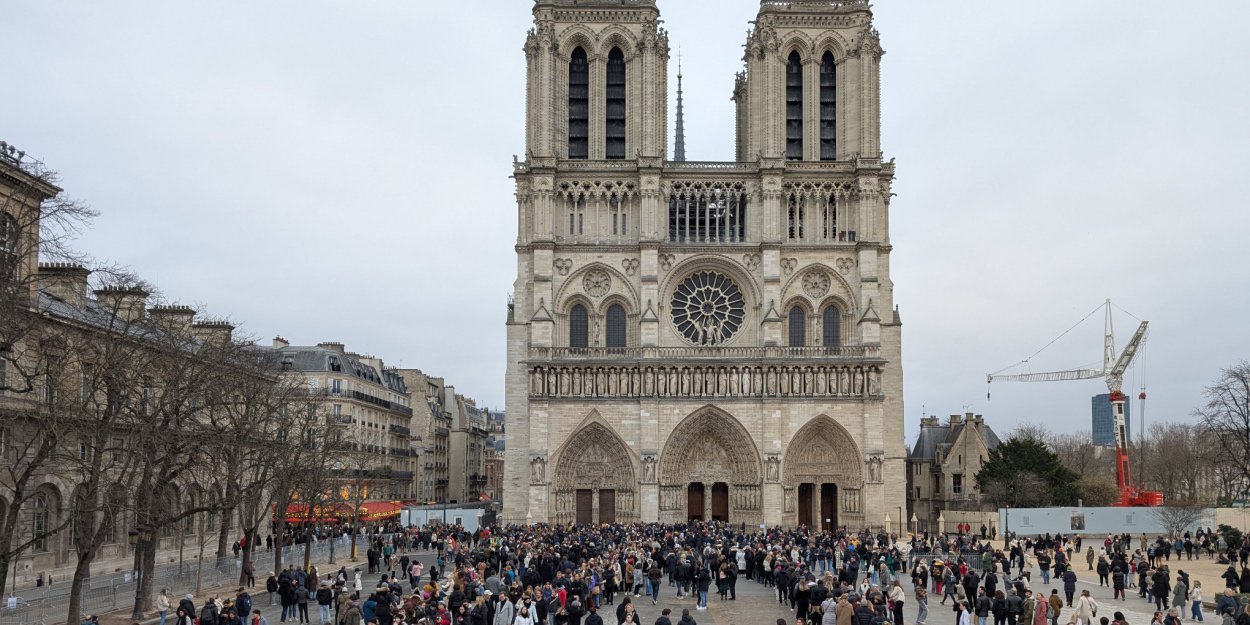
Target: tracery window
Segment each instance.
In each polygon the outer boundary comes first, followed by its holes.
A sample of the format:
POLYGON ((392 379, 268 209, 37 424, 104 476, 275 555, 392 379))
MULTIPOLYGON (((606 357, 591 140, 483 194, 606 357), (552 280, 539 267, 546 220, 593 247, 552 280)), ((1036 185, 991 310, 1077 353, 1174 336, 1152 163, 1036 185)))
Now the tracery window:
POLYGON ((626 322, 626 315, 624 307, 619 304, 613 304, 608 309, 606 315, 606 347, 611 348, 623 348, 627 346, 626 322))
POLYGON ((606 140, 606 159, 625 159, 626 153, 626 67, 623 52, 615 46, 609 53, 606 71, 606 124, 605 128, 606 140))
POLYGON ((821 60, 819 93, 820 101, 820 160, 835 160, 836 156, 836 68, 832 52, 825 52, 821 60))
POLYGON ((568 159, 588 159, 589 117, 589 70, 586 52, 579 46, 572 53, 569 65, 568 110, 568 159))
POLYGON ((572 236, 584 234, 585 224, 585 216, 586 200, 585 196, 580 194, 569 201, 568 230, 568 234, 572 236))
POLYGON ((743 325, 745 314, 744 297, 735 283, 728 277, 712 271, 701 271, 693 274, 680 283, 674 293, 671 305, 672 320, 677 330, 690 342, 696 345, 716 346, 725 343, 734 336, 743 325))
POLYGON ((835 306, 832 305, 825 308, 822 319, 822 343, 824 347, 839 347, 841 344, 840 329, 841 321, 841 311, 835 306))
POLYGON ((571 308, 569 316, 569 347, 574 348, 587 348, 589 344, 588 338, 589 332, 588 313, 586 308, 581 304, 576 304, 571 308))
POLYGON ((806 325, 807 321, 806 312, 801 306, 795 305, 790 310, 788 314, 788 345, 791 347, 801 347, 806 346, 806 325))
POLYGON ((609 207, 612 218, 612 234, 619 237, 629 235, 629 216, 628 209, 618 196, 614 194, 609 199, 609 207))
POLYGON ((801 160, 803 156, 803 71, 801 59, 797 51, 790 54, 786 68, 786 159, 791 160, 801 160))
POLYGON ((679 182, 674 184, 669 200, 669 242, 712 243, 745 242, 745 227, 748 199, 744 186, 739 183, 722 184, 718 183, 679 182))
POLYGON ((805 204, 804 199, 795 194, 791 194, 788 201, 788 239, 796 241, 804 239, 804 222, 805 204))

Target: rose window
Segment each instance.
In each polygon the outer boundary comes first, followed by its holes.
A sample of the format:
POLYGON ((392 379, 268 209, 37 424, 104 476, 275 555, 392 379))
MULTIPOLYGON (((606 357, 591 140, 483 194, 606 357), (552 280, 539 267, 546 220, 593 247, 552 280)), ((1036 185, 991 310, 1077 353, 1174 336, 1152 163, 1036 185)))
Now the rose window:
POLYGON ((735 335, 742 326, 744 318, 744 299, 737 285, 727 277, 716 272, 705 271, 692 274, 679 284, 673 295, 671 310, 672 320, 678 331, 692 344, 713 346, 723 344, 735 335))

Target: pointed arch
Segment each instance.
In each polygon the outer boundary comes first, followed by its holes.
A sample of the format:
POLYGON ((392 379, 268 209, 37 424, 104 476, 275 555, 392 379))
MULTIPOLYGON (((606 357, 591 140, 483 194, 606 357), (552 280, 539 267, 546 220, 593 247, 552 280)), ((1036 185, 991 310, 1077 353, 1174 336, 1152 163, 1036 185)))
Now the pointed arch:
POLYGON ((605 75, 605 158, 609 160, 621 160, 626 157, 627 101, 627 68, 625 55, 621 48, 614 46, 608 51, 605 75))
POLYGON ((662 485, 683 485, 692 481, 709 483, 722 482, 732 485, 757 486, 761 483, 762 465, 759 452, 751 435, 737 418, 714 406, 708 405, 697 410, 681 421, 669 435, 659 461, 659 478, 662 485))
POLYGON ((793 50, 785 57, 785 108, 786 112, 785 123, 785 159, 790 160, 803 160, 803 131, 804 73, 803 68, 804 64, 801 53, 797 50, 793 50))
POLYGON ((837 482, 841 488, 860 489, 864 483, 863 455, 854 438, 846 428, 830 417, 822 414, 814 418, 798 430, 792 437, 783 457, 783 481, 788 488, 803 482, 837 482))
POLYGON ((599 493, 609 491, 613 493, 613 511, 599 510, 596 523, 610 517, 622 522, 630 522, 639 519, 637 504, 637 461, 625 442, 597 411, 593 411, 560 447, 554 459, 551 519, 557 523, 567 523, 576 520, 577 512, 575 496, 579 490, 599 493))
POLYGON ((585 48, 579 45, 571 51, 568 66, 568 159, 588 159, 589 137, 589 79, 590 75, 588 55, 585 48))

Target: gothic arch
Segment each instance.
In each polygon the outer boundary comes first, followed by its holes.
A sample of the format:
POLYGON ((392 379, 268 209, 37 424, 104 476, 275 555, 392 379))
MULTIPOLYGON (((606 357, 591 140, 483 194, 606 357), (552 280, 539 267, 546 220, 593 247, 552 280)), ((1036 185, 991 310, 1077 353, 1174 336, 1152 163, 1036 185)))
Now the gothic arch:
POLYGON ((606 60, 613 47, 619 48, 623 54, 626 64, 630 63, 636 56, 637 44, 632 33, 620 25, 612 24, 598 34, 600 43, 597 50, 597 56, 606 60))
POLYGON ((788 32, 781 36, 780 40, 784 42, 781 47, 779 57, 783 62, 787 60, 792 52, 797 52, 800 58, 804 64, 811 62, 813 58, 812 54, 814 47, 811 37, 804 32, 796 30, 788 32))
POLYGON ((659 291, 663 302, 667 305, 679 283, 693 273, 702 270, 720 271, 732 278, 747 299, 745 303, 748 315, 761 304, 761 294, 756 283, 751 274, 739 263, 725 256, 712 254, 714 255, 702 255, 682 260, 668 271, 659 291))
POLYGON ((805 265, 800 265, 783 285, 781 292, 783 301, 787 302, 787 306, 796 298, 812 302, 811 298, 804 293, 802 279, 809 271, 820 270, 831 280, 828 294, 818 300, 818 306, 814 307, 809 302, 809 308, 822 309, 831 301, 838 302, 845 314, 856 309, 855 305, 854 292, 846 279, 835 269, 823 263, 818 262, 805 265))
POLYGON ((598 57, 598 47, 595 43, 597 37, 589 28, 581 24, 577 24, 564 29, 557 37, 559 58, 566 65, 571 59, 572 51, 581 46, 586 53, 588 62, 593 63, 598 57))
POLYGON ((635 457, 623 440, 595 410, 585 420, 568 438, 558 450, 553 463, 552 503, 550 513, 552 520, 558 524, 574 521, 576 514, 575 494, 578 489, 603 490, 615 490, 616 519, 622 523, 639 519, 636 497, 638 485, 635 457))
POLYGON ((662 485, 683 485, 693 481, 712 483, 723 482, 732 485, 759 486, 762 476, 762 462, 753 438, 737 419, 721 409, 711 406, 705 406, 683 419, 669 435, 659 461, 659 479, 662 485))
POLYGON ((827 32, 818 37, 813 46, 814 53, 812 57, 818 61, 823 57, 825 52, 830 52, 834 58, 835 64, 840 65, 846 62, 848 55, 846 52, 847 48, 847 43, 841 35, 835 32, 827 32))
POLYGON ((845 427, 826 415, 820 415, 811 420, 795 433, 784 454, 783 483, 788 487, 793 487, 802 482, 835 482, 844 488, 860 489, 864 483, 863 456, 853 437, 845 427))
POLYGON ((622 298, 627 302, 626 309, 631 312, 636 311, 638 307, 638 295, 633 286, 632 281, 628 278, 618 269, 604 263, 593 262, 576 270, 563 280, 556 294, 557 309, 566 314, 573 304, 573 299, 580 298, 590 311, 599 311, 606 310, 606 306, 592 303, 591 298, 584 294, 584 281, 587 274, 592 271, 597 270, 605 272, 611 277, 612 283, 608 293, 598 299, 605 300, 609 297, 616 296, 622 298))

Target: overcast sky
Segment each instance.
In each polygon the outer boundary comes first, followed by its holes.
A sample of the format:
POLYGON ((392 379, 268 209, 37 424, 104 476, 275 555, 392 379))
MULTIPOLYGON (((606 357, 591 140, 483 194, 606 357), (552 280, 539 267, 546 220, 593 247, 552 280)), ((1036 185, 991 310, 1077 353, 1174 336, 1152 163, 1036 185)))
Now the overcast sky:
MULTIPOLYGON (((334 340, 397 364, 440 375, 485 406, 503 406, 505 302, 515 273, 512 155, 523 152, 523 41, 531 20, 529 0, 430 1, 8 1, 0 25, 7 50, 0 64, 0 135, 61 172, 66 190, 103 213, 78 244, 97 257, 130 266, 174 299, 232 319, 261 341, 280 334, 298 345, 334 340)), ((1144 362, 1126 376, 1126 388, 1148 384, 1148 420, 1185 420, 1219 370, 1250 355, 1247 182, 1250 105, 1250 1, 1216 0, 1190 5, 1161 0, 1066 2, 880 0, 874 10, 883 41, 883 147, 899 163, 892 210, 893 278, 903 321, 908 441, 913 440, 922 409, 929 414, 984 413, 1000 434, 1027 420, 1067 431, 1089 430, 1089 396, 1106 390, 1101 381, 996 385, 988 402, 984 375, 1027 357, 1108 299, 1152 325, 1144 362)), ((734 143, 730 90, 756 0, 659 0, 666 26, 684 58, 689 158, 729 161, 734 143)), ((1032 372, 1099 365, 1103 317, 1096 315, 1030 363, 1032 372)), ((1117 339, 1122 347, 1138 321, 1117 311, 1117 339)))

